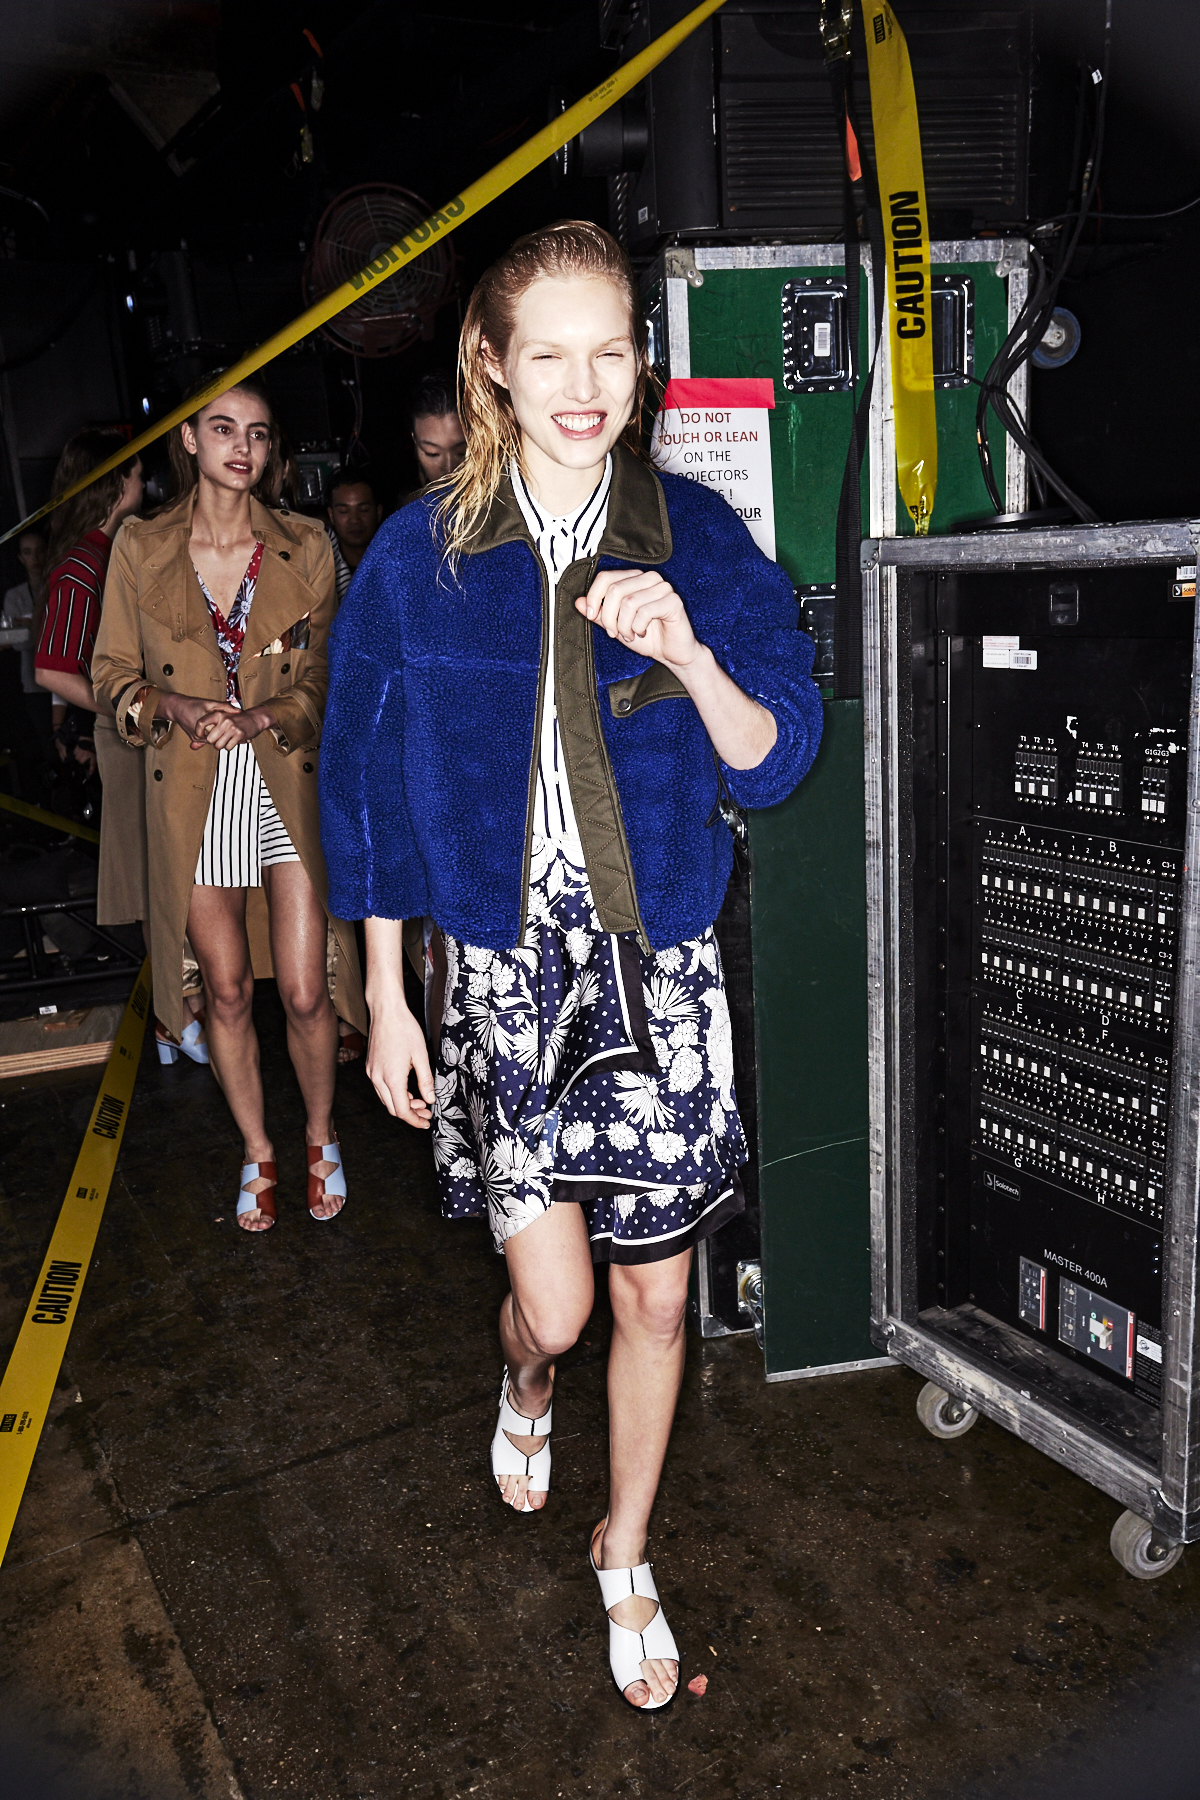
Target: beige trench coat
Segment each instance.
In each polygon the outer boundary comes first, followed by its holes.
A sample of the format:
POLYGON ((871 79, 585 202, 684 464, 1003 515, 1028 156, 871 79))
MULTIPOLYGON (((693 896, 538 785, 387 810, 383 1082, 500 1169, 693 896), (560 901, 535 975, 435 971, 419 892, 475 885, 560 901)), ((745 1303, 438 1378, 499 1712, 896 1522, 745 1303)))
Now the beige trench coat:
MULTIPOLYGON (((127 519, 114 541, 91 672, 99 707, 109 712, 126 743, 144 748, 152 964, 156 1014, 176 1038, 182 1033, 181 973, 184 938, 194 876, 221 753, 208 746, 192 751, 187 734, 156 716, 158 694, 169 692, 224 700, 225 669, 189 551, 195 490, 187 498, 152 519, 127 519), (127 711, 137 695, 148 687, 136 725, 127 711)), ((318 832, 318 749, 327 688, 326 640, 336 603, 332 549, 322 526, 302 515, 280 515, 251 499, 252 529, 265 548, 240 659, 239 688, 245 707, 271 702, 277 724, 253 740, 253 749, 270 795, 321 901, 327 899, 327 879, 318 832)), ((365 1032, 367 1019, 353 928, 347 922, 330 919, 337 948, 333 1001, 340 1016, 365 1032)), ((264 890, 248 890, 247 925, 255 975, 272 975, 264 890)))

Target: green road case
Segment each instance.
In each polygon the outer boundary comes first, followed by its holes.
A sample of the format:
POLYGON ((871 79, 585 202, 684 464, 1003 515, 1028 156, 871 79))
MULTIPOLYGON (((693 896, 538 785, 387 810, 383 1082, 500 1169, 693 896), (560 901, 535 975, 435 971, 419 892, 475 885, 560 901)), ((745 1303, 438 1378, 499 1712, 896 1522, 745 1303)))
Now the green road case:
MULTIPOLYGON (((843 248, 839 245, 668 246, 647 273, 644 290, 655 359, 662 377, 770 377, 776 394, 770 424, 777 559, 797 586, 799 618, 818 638, 816 673, 826 695, 823 743, 809 776, 787 803, 749 818, 749 866, 735 874, 721 927, 737 1046, 736 1075, 753 1160, 746 1174, 748 1213, 699 1248, 692 1317, 704 1336, 758 1328, 768 1381, 879 1363, 871 1342, 862 701, 832 699, 832 602, 837 508, 850 434, 852 399, 843 248)), ((975 444, 976 376, 988 368, 1026 295, 1025 245, 996 239, 932 245, 937 340, 939 476, 932 530, 943 533, 990 512, 975 444)), ((877 364, 863 491, 863 534, 884 538, 912 528, 897 495, 886 339, 877 364)), ((1025 508, 1025 462, 995 431, 992 453, 1004 476, 1006 511, 1025 508)), ((866 367, 872 316, 869 251, 863 246, 856 369, 866 367)), ((1012 395, 1025 408, 1024 370, 1012 395)))

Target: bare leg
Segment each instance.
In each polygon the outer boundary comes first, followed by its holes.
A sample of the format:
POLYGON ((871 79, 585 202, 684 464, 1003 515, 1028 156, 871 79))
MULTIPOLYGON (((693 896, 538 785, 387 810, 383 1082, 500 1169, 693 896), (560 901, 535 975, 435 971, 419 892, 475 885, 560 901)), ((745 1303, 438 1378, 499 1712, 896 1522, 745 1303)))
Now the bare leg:
MULTIPOLYGON (((610 1504, 607 1522, 597 1532, 596 1563, 605 1568, 635 1568, 644 1558, 647 1530, 673 1421, 685 1356, 685 1316, 691 1251, 649 1265, 610 1265, 609 1286, 614 1325, 608 1368, 610 1427, 610 1504)), ((635 1706, 667 1698, 677 1685, 678 1667, 674 1662, 652 1660, 643 1663, 644 1683, 632 1683, 625 1695, 635 1706)), ((655 1614, 654 1602, 634 1596, 611 1609, 615 1623, 640 1631, 655 1614)))
MULTIPOLYGON (((337 1019, 328 994, 326 975, 327 916, 301 863, 289 861, 263 870, 269 909, 272 953, 277 985, 286 1012, 288 1049, 307 1109, 306 1142, 312 1146, 333 1142, 331 1110, 336 1076, 337 1019)), ((330 1196, 316 1209, 319 1217, 331 1217, 342 1208, 341 1197, 330 1196)), ((331 1175, 337 1165, 323 1160, 312 1171, 319 1176, 331 1175)))
MULTIPOLYGON (((510 1398, 515 1410, 532 1420, 542 1416, 553 1394, 554 1358, 573 1346, 592 1311, 595 1283, 582 1209, 573 1203, 551 1204, 545 1214, 507 1240, 505 1247, 511 1290, 500 1308, 500 1338, 510 1378, 510 1398)), ((497 1478, 505 1502, 520 1508, 529 1483, 527 1476, 506 1476, 497 1478)), ((522 1453, 532 1455, 546 1442, 543 1436, 507 1435, 522 1453)), ((545 1504, 543 1496, 532 1494, 528 1503, 537 1510, 545 1504)))
MULTIPOLYGON (((252 1021, 253 975, 245 924, 246 890, 241 888, 193 887, 188 916, 188 934, 200 966, 208 1001, 207 1036, 211 1066, 243 1138, 244 1162, 274 1162, 274 1150, 265 1128, 259 1049, 252 1021)), ((265 1230, 273 1222, 259 1209, 239 1214, 238 1224, 249 1230, 265 1230)))

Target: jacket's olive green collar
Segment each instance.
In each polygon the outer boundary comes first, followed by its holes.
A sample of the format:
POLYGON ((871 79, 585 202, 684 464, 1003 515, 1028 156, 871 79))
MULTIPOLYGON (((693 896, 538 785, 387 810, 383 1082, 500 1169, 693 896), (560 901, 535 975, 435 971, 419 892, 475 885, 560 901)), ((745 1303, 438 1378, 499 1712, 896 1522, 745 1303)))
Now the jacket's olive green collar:
MULTIPOLYGON (((667 561, 672 553, 671 533, 662 485, 655 473, 620 442, 613 448, 613 471, 606 526, 597 554, 640 565, 653 565, 667 561)), ((488 512, 466 547, 467 554, 476 554, 511 541, 533 542, 506 470, 488 512)))

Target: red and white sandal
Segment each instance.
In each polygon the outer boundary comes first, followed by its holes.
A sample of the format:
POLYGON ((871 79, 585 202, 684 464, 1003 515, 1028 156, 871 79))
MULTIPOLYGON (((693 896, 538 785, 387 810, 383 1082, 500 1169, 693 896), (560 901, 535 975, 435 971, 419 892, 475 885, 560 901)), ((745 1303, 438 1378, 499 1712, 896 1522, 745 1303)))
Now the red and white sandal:
POLYGON ((345 1204, 347 1193, 345 1174, 340 1147, 335 1134, 333 1143, 307 1146, 308 1178, 307 1196, 310 1215, 319 1222, 328 1222, 339 1215, 345 1204), (331 1214, 319 1214, 314 1209, 326 1196, 340 1198, 342 1204, 331 1214), (313 1171, 323 1162, 335 1165, 329 1174, 322 1176, 313 1171))
POLYGON ((277 1171, 275 1162, 263 1162, 243 1164, 236 1208, 236 1219, 241 1228, 248 1231, 266 1231, 277 1222, 274 1193, 277 1182, 277 1171), (265 1222, 243 1222, 246 1214, 261 1213, 265 1222))

